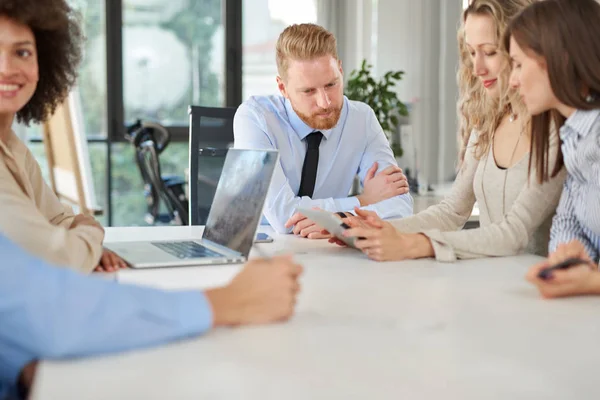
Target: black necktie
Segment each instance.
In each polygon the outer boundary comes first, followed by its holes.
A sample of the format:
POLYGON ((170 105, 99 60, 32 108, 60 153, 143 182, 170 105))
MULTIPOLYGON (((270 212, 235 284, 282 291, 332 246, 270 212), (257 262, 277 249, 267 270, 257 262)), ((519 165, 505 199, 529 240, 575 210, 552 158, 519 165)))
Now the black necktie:
POLYGON ((298 197, 307 196, 312 197, 314 190, 316 179, 318 162, 319 160, 319 146, 323 135, 319 130, 311 133, 306 137, 307 145, 307 150, 303 166, 300 187, 298 193, 298 197))

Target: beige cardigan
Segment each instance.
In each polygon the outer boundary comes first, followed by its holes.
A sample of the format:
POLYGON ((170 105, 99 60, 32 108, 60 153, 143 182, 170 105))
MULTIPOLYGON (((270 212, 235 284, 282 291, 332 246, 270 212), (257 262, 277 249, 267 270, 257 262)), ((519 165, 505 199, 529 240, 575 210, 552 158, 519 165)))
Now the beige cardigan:
POLYGON ((68 267, 85 272, 91 272, 98 263, 102 250, 103 231, 95 227, 84 225, 69 229, 74 217, 72 210, 62 204, 48 185, 44 182, 39 166, 28 148, 12 131, 5 143, 0 139, 0 232, 9 239, 34 255, 56 265, 68 267))
MULTIPOLYGON (((546 256, 549 239, 549 232, 552 219, 559 201, 566 173, 564 168, 556 177, 541 185, 537 183, 534 172, 529 180, 528 171, 529 154, 525 155, 518 163, 505 170, 498 168, 493 157, 493 147, 478 161, 474 155, 475 143, 477 136, 474 132, 470 139, 463 166, 454 183, 450 194, 440 203, 410 217, 389 221, 401 232, 421 232, 431 239, 437 261, 451 262, 460 259, 494 256, 508 256, 525 252, 546 256), (476 229, 461 230, 471 214, 476 200, 480 210, 480 227, 476 229)), ((551 155, 549 165, 553 167, 555 160, 554 156, 559 141, 557 135, 553 135, 550 145, 551 155)))

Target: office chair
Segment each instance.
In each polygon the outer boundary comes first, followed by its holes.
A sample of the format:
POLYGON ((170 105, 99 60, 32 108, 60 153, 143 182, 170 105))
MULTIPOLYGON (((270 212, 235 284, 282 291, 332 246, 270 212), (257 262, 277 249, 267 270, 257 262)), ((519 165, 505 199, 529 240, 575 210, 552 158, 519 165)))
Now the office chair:
POLYGON ((237 108, 221 108, 190 106, 188 110, 190 118, 189 175, 189 213, 191 225, 205 225, 225 159, 227 149, 233 145, 234 138, 233 131, 233 119, 237 108))
POLYGON ((139 120, 127 129, 126 139, 132 143, 135 149, 135 159, 144 183, 144 194, 148 208, 145 218, 147 223, 152 224, 157 222, 184 225, 189 224, 188 213, 189 204, 185 194, 185 180, 176 176, 162 176, 159 156, 167 146, 170 141, 170 132, 161 125, 150 122, 143 122, 139 120), (166 207, 167 213, 160 213, 160 207, 161 203, 166 207))

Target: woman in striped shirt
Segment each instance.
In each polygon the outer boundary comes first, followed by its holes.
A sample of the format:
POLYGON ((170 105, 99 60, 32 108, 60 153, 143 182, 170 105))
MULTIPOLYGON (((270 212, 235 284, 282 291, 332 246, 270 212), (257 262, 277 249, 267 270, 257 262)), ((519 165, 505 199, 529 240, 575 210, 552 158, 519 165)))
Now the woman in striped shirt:
MULTIPOLYGON (((538 164, 537 171, 546 171, 547 160, 554 155, 549 152, 550 120, 559 125, 562 144, 550 178, 565 165, 568 174, 551 231, 550 252, 554 252, 547 261, 533 268, 528 277, 539 285, 544 295, 553 296, 597 292, 600 288, 599 273, 583 266, 570 271, 554 272, 554 279, 543 281, 537 278, 536 272, 547 264, 573 255, 586 258, 586 264, 596 267, 600 249, 600 40, 600 4, 594 0, 547 0, 528 7, 512 21, 505 34, 504 43, 509 49, 513 65, 511 85, 517 88, 533 118, 532 139, 532 152, 538 164), (548 287, 555 289, 546 293, 548 287)), ((537 178, 540 182, 549 179, 548 174, 538 173, 537 178)))

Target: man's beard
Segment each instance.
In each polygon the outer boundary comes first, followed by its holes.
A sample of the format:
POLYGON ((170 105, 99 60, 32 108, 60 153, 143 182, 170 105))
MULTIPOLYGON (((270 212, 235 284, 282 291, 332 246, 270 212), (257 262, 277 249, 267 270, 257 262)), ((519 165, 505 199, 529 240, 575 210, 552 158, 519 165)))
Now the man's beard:
POLYGON ((307 124, 310 128, 321 130, 326 130, 331 129, 336 126, 339 120, 341 113, 342 107, 335 109, 332 108, 321 110, 318 113, 310 115, 304 114, 298 111, 292 103, 292 107, 301 120, 307 124), (318 114, 324 114, 330 111, 333 111, 330 117, 324 118, 319 117, 318 114))

